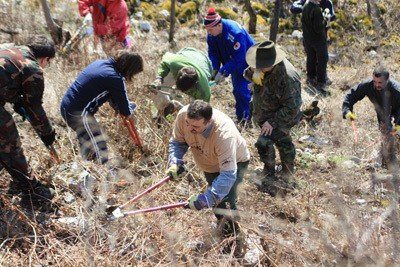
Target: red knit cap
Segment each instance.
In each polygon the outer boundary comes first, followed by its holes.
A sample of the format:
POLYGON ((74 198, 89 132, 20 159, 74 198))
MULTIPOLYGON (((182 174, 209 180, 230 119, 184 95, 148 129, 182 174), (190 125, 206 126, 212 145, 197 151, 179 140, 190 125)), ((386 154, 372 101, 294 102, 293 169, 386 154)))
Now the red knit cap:
POLYGON ((216 25, 221 21, 221 16, 216 12, 214 7, 210 7, 208 11, 206 16, 204 20, 204 24, 206 28, 214 27, 216 25))

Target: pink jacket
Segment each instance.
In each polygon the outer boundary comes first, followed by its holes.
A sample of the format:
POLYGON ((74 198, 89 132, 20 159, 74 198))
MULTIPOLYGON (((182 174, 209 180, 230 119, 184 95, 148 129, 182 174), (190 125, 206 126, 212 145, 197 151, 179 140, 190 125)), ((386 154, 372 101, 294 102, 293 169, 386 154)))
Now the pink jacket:
POLYGON ((84 16, 90 12, 92 15, 94 31, 97 36, 104 37, 112 35, 115 36, 116 40, 122 43, 126 37, 129 33, 129 28, 130 26, 128 16, 128 10, 126 2, 123 0, 78 0, 79 10, 81 16, 84 16))

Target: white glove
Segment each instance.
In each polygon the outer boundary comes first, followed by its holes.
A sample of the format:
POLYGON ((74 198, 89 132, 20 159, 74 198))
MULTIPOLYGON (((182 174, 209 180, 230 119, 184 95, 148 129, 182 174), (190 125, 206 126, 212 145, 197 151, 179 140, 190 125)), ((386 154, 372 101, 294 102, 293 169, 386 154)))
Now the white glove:
POLYGON ((84 23, 92 23, 92 16, 90 12, 86 14, 83 20, 84 23))
POLYGON ((326 22, 330 22, 332 16, 329 9, 327 8, 325 8, 323 14, 323 16, 326 22))
POLYGON ((217 75, 216 75, 214 80, 216 84, 218 84, 224 81, 226 77, 221 73, 219 72, 218 71, 217 75))

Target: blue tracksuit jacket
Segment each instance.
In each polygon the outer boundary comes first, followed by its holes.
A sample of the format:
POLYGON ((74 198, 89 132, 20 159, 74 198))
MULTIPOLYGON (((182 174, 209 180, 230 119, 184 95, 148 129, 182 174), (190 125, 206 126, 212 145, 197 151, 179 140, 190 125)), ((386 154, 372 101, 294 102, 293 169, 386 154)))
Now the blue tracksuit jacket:
POLYGON ((207 35, 208 51, 210 60, 212 61, 213 70, 217 70, 225 76, 231 75, 233 86, 233 92, 236 102, 236 115, 239 120, 243 119, 248 120, 250 117, 250 110, 249 103, 251 98, 251 94, 248 88, 248 81, 243 78, 243 72, 248 66, 245 59, 247 50, 255 43, 253 39, 241 25, 234 21, 226 19, 222 19, 222 33, 217 36, 207 35))
POLYGON ((115 109, 119 111, 120 114, 127 116, 131 115, 132 111, 129 107, 129 102, 126 89, 125 80, 122 75, 118 73, 114 67, 115 63, 114 59, 110 58, 105 60, 96 60, 85 68, 80 74, 75 81, 69 88, 62 99, 61 106, 61 110, 71 114, 82 114, 86 112, 90 114, 95 114, 100 106, 104 104, 106 101, 111 100, 115 109))

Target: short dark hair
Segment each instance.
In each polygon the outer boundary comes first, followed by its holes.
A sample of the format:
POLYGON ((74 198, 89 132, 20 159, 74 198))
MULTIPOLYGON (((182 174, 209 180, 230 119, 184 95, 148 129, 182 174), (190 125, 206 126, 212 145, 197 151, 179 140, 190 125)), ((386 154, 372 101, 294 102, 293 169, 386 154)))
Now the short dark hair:
POLYGON ((47 57, 52 58, 55 56, 56 50, 54 42, 46 37, 45 35, 36 35, 31 37, 28 41, 26 45, 29 47, 36 59, 37 58, 45 58, 47 57))
POLYGON ((182 91, 184 92, 195 86, 199 79, 197 72, 193 67, 184 67, 178 71, 176 81, 176 85, 177 89, 182 91))
POLYGON ((387 80, 389 77, 389 72, 385 66, 380 65, 376 67, 375 68, 373 72, 373 75, 378 78, 382 76, 387 80))
POLYGON ((189 104, 187 111, 187 118, 197 120, 201 119, 205 119, 205 121, 209 121, 211 118, 213 113, 211 105, 209 103, 202 100, 196 100, 189 104))
POLYGON ((143 60, 141 56, 137 53, 131 52, 122 52, 120 55, 115 58, 116 63, 115 66, 116 70, 124 77, 129 81, 132 80, 133 76, 138 73, 143 71, 143 60))

